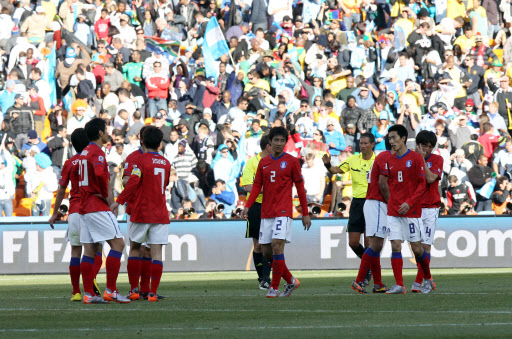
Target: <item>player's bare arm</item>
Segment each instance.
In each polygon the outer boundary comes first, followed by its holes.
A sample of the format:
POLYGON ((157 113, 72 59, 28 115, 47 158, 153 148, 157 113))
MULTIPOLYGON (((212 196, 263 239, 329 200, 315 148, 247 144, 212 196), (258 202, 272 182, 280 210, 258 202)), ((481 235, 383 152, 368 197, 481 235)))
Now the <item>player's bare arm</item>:
POLYGON ((334 174, 343 173, 339 167, 331 165, 331 156, 328 154, 324 154, 322 158, 324 165, 331 174, 334 174))
POLYGON ((381 175, 380 174, 379 181, 379 187, 384 198, 386 202, 388 202, 389 196, 389 187, 387 181, 387 176, 381 175))
POLYGON ((311 224, 311 220, 309 215, 303 215, 302 218, 302 222, 305 230, 308 231, 310 228, 311 224))
POLYGON ((53 230, 54 228, 54 224, 56 221, 58 214, 58 213, 59 208, 57 207, 61 205, 65 195, 66 187, 60 186, 57 192, 55 203, 56 208, 54 208, 53 214, 49 220, 50 225, 53 230))

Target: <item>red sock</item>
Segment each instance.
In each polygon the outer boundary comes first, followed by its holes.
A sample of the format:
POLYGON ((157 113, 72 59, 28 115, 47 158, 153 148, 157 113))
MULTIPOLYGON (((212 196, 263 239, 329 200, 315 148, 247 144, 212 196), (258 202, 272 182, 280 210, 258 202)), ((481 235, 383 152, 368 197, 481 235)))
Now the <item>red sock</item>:
POLYGON ((103 263, 102 252, 97 252, 97 253, 94 259, 94 268, 93 274, 94 272, 94 277, 95 279, 97 275, 100 270, 103 263))
POLYGON ((381 275, 380 252, 377 254, 378 255, 372 258, 371 267, 372 275, 374 283, 374 284, 379 286, 383 286, 381 275))
POLYGON ((106 262, 107 282, 107 288, 112 292, 117 289, 116 284, 117 279, 121 264, 120 260, 122 255, 122 253, 114 250, 110 250, 109 254, 108 254, 106 262))
POLYGON ((418 267, 417 275, 415 281, 417 283, 421 284, 424 278, 424 273, 422 268, 418 260, 417 262, 417 269, 418 267))
POLYGON ((150 282, 151 270, 152 262, 151 258, 143 257, 141 263, 141 269, 140 288, 140 292, 143 293, 149 293, 150 287, 150 282))
POLYGON ((272 272, 272 278, 271 287, 277 290, 279 286, 283 273, 285 265, 284 257, 284 253, 279 255, 274 255, 273 259, 272 272))
POLYGON ((432 278, 429 267, 430 261, 428 253, 425 250, 422 256, 418 261, 423 271, 424 275, 424 279, 428 279, 427 280, 432 278))
POLYGON ((80 288, 80 258, 72 257, 70 261, 69 270, 72 285, 73 289, 73 295, 77 293, 81 293, 80 288))
POLYGON ((393 271, 396 282, 396 284, 403 287, 404 286, 403 281, 402 271, 403 265, 403 261, 401 252, 394 252, 392 253, 391 262, 393 271))
POLYGON ((151 267, 151 286, 150 293, 157 294, 157 290, 159 286, 160 281, 162 274, 163 268, 163 264, 162 262, 157 260, 153 260, 151 267))
POLYGON ((131 290, 134 290, 135 288, 139 288, 139 283, 141 271, 141 258, 139 257, 129 257, 128 260, 127 267, 127 271, 131 288, 131 290))
POLYGON ((90 257, 83 255, 82 260, 80 267, 82 278, 84 290, 85 293, 89 293, 92 296, 94 296, 93 281, 94 278, 93 273, 93 269, 94 259, 90 257))
POLYGON ((285 263, 284 262, 284 267, 282 277, 288 284, 290 284, 292 283, 292 279, 293 277, 291 273, 288 269, 285 263))
POLYGON ((369 248, 368 248, 363 255, 361 259, 361 261, 358 274, 356 280, 356 282, 363 282, 368 272, 371 268, 372 257, 367 253, 367 252, 369 248))

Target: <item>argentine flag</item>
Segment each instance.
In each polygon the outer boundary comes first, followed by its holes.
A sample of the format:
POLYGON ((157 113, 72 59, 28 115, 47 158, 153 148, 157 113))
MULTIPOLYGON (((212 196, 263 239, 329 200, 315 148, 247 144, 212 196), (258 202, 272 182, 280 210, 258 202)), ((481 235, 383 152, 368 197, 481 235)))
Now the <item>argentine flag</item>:
POLYGON ((218 63, 216 62, 221 56, 226 54, 229 52, 229 48, 216 18, 212 17, 209 21, 207 25, 202 46, 202 49, 204 60, 206 76, 214 76, 216 79, 218 75, 218 63))

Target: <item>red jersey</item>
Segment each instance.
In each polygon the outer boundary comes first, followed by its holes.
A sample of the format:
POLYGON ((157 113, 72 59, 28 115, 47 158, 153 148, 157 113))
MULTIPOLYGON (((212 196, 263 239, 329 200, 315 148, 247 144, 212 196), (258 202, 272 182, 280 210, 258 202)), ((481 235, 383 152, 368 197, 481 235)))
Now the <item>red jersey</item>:
POLYGON ((368 187, 366 197, 367 201, 368 199, 375 200, 385 203, 386 202, 381 192, 379 184, 379 179, 381 174, 387 175, 386 163, 391 154, 389 151, 384 151, 379 154, 375 159, 369 172, 367 175, 368 187))
POLYGON ((484 134, 478 138, 478 142, 484 147, 484 153, 488 158, 489 162, 491 162, 492 155, 494 151, 498 146, 499 139, 500 135, 484 134))
POLYGON ((125 188, 122 193, 118 196, 117 201, 120 205, 128 201, 131 206, 131 212, 130 221, 140 223, 168 224, 170 222, 168 212, 166 205, 165 190, 169 183, 169 179, 171 166, 168 160, 157 153, 149 152, 136 157, 131 175, 125 188))
POLYGON ((83 151, 79 158, 79 189, 81 197, 81 205, 79 211, 80 214, 85 214, 104 211, 110 211, 109 205, 106 201, 108 194, 108 184, 110 177, 107 163, 105 159, 105 154, 99 146, 91 142, 83 151))
POLYGON ((422 208, 439 208, 441 200, 440 201, 439 184, 440 178, 442 177, 443 165, 444 159, 440 156, 435 154, 431 154, 425 161, 427 166, 431 172, 437 175, 438 177, 434 182, 430 184, 426 183, 426 192, 425 196, 422 200, 422 208))
POLYGON ((424 159, 419 153, 408 150, 404 155, 400 157, 396 154, 389 157, 387 163, 387 173, 390 196, 388 202, 388 215, 398 217, 421 218, 422 206, 421 200, 425 194, 426 186, 424 164, 424 159), (398 211, 405 201, 412 208, 405 214, 399 214, 398 211))
POLYGON ((262 201, 261 218, 265 218, 288 217, 293 218, 293 198, 292 194, 293 184, 295 184, 304 216, 309 214, 300 163, 298 159, 287 153, 283 153, 280 157, 274 158, 270 155, 260 160, 253 185, 249 200, 245 206, 250 208, 260 193, 262 188, 265 193, 262 201))
POLYGON ((67 187, 70 181, 71 182, 71 186, 69 202, 69 214, 75 213, 79 212, 81 200, 80 196, 79 187, 79 160, 80 154, 76 154, 65 162, 62 169, 61 174, 59 181, 60 186, 67 187))
MULTIPOLYGON (((139 148, 138 150, 134 151, 128 155, 125 161, 124 168, 123 177, 126 176, 130 176, 132 172, 134 167, 135 159, 139 156, 143 154, 142 150, 139 148)), ((128 202, 126 209, 126 214, 130 215, 131 217, 131 210, 130 205, 128 202)))

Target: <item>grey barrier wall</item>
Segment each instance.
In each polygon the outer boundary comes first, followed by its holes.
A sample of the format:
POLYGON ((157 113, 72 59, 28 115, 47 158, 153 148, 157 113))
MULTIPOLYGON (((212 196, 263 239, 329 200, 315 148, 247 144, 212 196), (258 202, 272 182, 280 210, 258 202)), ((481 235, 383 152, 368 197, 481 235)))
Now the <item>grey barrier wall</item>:
MULTIPOLYGON (((204 271, 247 270, 252 269, 252 240, 244 238, 246 222, 241 220, 217 221, 195 221, 173 221, 169 226, 169 242, 164 251, 164 271, 204 271)), ((501 267, 510 267, 512 252, 512 231, 509 217, 453 217, 439 218, 432 254, 432 268, 501 267)), ((53 231, 47 223, 26 221, 0 223, 0 274, 63 273, 67 273, 70 256, 70 247, 66 240, 66 223, 58 224, 53 231)), ((286 245, 286 259, 288 267, 292 269, 357 269, 360 262, 348 246, 348 240, 346 231, 347 219, 314 219, 310 231, 304 231, 300 220, 294 220, 292 242, 286 245)), ((411 268, 415 266, 409 247, 403 246, 404 267, 411 268)), ((387 241, 382 254, 382 267, 390 268, 390 245, 387 241)), ((126 237, 126 223, 120 222, 121 229, 126 237)), ((122 263, 122 271, 126 271, 126 264, 122 263)), ((126 250, 121 260, 126 261, 126 250)), ((103 253, 108 254, 108 244, 103 253)))

